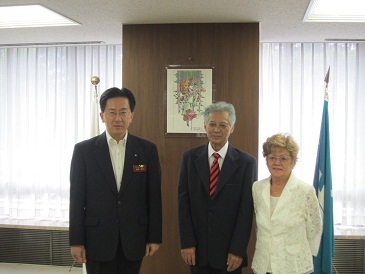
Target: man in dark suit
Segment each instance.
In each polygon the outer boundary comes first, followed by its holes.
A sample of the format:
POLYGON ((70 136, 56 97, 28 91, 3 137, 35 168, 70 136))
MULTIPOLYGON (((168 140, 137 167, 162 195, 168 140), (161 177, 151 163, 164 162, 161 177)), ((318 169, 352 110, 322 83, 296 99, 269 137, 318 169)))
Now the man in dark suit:
POLYGON ((233 105, 225 102, 218 102, 206 107, 204 114, 204 125, 209 142, 208 144, 188 150, 182 157, 178 190, 178 202, 179 224, 182 258, 190 267, 191 274, 206 274, 241 273, 243 267, 248 266, 247 249, 251 231, 253 215, 252 184, 257 178, 257 168, 255 158, 248 154, 232 146, 228 141, 229 135, 233 133, 236 117, 233 105))
POLYGON ((86 263, 87 274, 135 274, 139 273, 143 257, 152 255, 157 251, 162 240, 161 172, 157 148, 153 143, 129 134, 128 128, 134 117, 135 99, 131 91, 125 88, 110 88, 103 93, 100 98, 101 118, 106 125, 106 131, 98 136, 76 144, 73 152, 70 175, 70 207, 69 238, 73 259, 79 263, 86 263))

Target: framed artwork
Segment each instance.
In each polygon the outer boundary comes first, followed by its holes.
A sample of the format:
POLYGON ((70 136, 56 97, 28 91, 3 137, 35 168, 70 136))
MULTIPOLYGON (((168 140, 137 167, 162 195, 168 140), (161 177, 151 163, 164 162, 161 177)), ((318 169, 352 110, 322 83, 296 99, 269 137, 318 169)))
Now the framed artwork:
POLYGON ((170 67, 166 67, 167 72, 166 73, 167 78, 166 85, 166 121, 165 125, 166 129, 165 135, 167 136, 177 137, 187 135, 194 135, 198 137, 206 136, 204 126, 204 109, 213 102, 213 93, 212 68, 183 68, 179 66, 178 68, 170 67))

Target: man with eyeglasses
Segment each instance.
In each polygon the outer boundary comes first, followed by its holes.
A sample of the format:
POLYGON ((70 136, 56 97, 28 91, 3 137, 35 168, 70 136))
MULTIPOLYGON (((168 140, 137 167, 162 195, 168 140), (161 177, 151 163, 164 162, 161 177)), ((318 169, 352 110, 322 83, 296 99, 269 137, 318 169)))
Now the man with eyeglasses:
POLYGON ((131 91, 125 88, 120 89, 115 87, 107 90, 100 97, 101 118, 106 126, 106 131, 100 135, 75 145, 71 163, 70 180, 70 209, 69 238, 72 256, 77 263, 86 263, 87 274, 139 274, 143 256, 151 256, 157 251, 162 240, 161 172, 160 164, 156 145, 148 141, 128 133, 128 129, 133 120, 136 101, 131 91))

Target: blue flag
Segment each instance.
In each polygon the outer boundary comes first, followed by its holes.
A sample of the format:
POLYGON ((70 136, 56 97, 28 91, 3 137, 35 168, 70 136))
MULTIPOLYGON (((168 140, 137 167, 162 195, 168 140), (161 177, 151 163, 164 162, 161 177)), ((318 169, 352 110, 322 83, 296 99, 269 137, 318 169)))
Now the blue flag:
POLYGON ((329 124, 328 111, 328 93, 327 86, 328 88, 329 68, 325 80, 327 82, 325 99, 323 109, 321 128, 317 157, 314 180, 313 184, 318 198, 322 213, 323 225, 323 231, 319 250, 317 255, 314 260, 314 274, 332 274, 332 258, 334 254, 334 233, 333 210, 332 183, 330 152, 329 124))

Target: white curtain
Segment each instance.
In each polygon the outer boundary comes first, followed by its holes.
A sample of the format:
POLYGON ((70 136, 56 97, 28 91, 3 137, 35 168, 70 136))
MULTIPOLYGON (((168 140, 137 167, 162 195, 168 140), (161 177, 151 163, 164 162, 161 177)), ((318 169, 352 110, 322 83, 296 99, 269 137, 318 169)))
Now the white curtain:
MULTIPOLYGON (((69 190, 69 166, 74 143, 89 138, 93 97, 93 87, 90 82, 90 78, 95 75, 100 78, 99 93, 112 86, 122 86, 122 50, 121 45, 105 46, 52 47, 36 48, 0 48, 0 218, 19 219, 68 220, 69 190)), ((362 120, 365 114, 365 43, 261 43, 260 78, 259 179, 269 176, 262 153, 261 146, 267 137, 278 132, 286 132, 291 133, 301 147, 298 163, 293 172, 311 185, 313 180, 325 88, 324 78, 329 66, 331 67, 329 86, 329 109, 331 140, 331 152, 335 223, 345 225, 365 225, 365 178, 364 174, 365 150, 365 124, 362 120)))
POLYGON ((334 218, 335 224, 360 226, 365 224, 365 123, 363 119, 365 115, 365 43, 261 43, 259 130, 259 179, 269 176, 265 161, 262 155, 262 145, 266 138, 276 133, 286 132, 291 134, 300 146, 299 160, 294 170, 295 174, 311 185, 313 182, 323 105, 325 86, 324 78, 330 66, 329 90, 329 107, 332 183, 334 202, 334 218))
POLYGON ((97 87, 99 95, 106 89, 113 86, 121 87, 122 81, 122 45, 109 45, 107 46, 48 47, 20 48, 0 48, 0 203, 0 218, 17 219, 56 220, 68 220, 69 196, 69 169, 73 148, 75 143, 90 137, 91 113, 94 86, 89 82, 92 76, 100 77, 100 83, 97 87))

